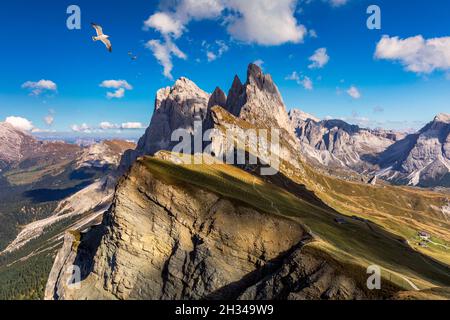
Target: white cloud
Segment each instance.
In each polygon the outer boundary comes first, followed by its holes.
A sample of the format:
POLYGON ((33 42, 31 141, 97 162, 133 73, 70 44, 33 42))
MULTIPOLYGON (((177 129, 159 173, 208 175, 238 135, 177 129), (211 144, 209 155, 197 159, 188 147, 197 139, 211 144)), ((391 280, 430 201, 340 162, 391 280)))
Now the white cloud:
POLYGON ((124 88, 120 88, 113 92, 107 92, 107 95, 106 95, 108 99, 115 99, 113 98, 119 99, 123 98, 125 94, 125 90, 124 88))
MULTIPOLYGON (((307 33, 306 28, 298 22, 295 16, 295 12, 298 0, 248 0, 244 1, 238 0, 183 0, 173 1, 167 0, 160 3, 160 11, 153 13, 144 23, 145 30, 151 28, 159 32, 163 36, 161 40, 154 39, 147 42, 146 47, 152 51, 155 57, 164 68, 163 75, 172 80, 173 56, 183 59, 187 59, 186 54, 179 49, 173 41, 179 38, 188 30, 187 27, 191 20, 217 19, 221 25, 225 27, 228 33, 235 39, 243 42, 269 46, 287 43, 301 43, 307 33)), ((208 61, 216 60, 229 48, 225 45, 217 51, 208 49, 206 53, 208 61)))
POLYGON ((357 115, 352 115, 351 117, 345 118, 341 118, 341 120, 348 122, 348 123, 357 125, 360 127, 369 127, 372 123, 372 122, 369 118, 357 115))
POLYGON ((71 126, 71 130, 75 132, 79 132, 88 133, 92 132, 92 128, 91 130, 90 126, 85 123, 84 123, 80 125, 75 124, 71 126))
POLYGON ((318 38, 317 32, 313 29, 310 29, 308 33, 309 37, 314 38, 318 38))
POLYGON ((116 98, 119 99, 123 98, 125 95, 125 91, 127 90, 131 90, 134 88, 125 80, 104 80, 100 85, 100 87, 112 89, 117 89, 113 92, 107 92, 107 98, 110 99, 116 98))
POLYGON ((296 0, 280 0, 276 1, 270 0, 249 0, 245 1, 237 0, 227 0, 228 8, 233 14, 227 18, 227 30, 230 35, 236 39, 248 43, 255 43, 261 45, 280 45, 288 42, 297 43, 302 42, 307 32, 306 28, 302 25, 298 23, 294 15, 297 2, 296 0))
POLYGON ((311 79, 309 77, 305 76, 301 81, 302 86, 307 90, 313 90, 313 83, 311 79))
POLYGON ((322 68, 329 62, 330 58, 327 53, 327 49, 325 48, 320 48, 315 51, 315 53, 308 59, 313 62, 307 67, 311 69, 322 68))
POLYGON ((183 0, 179 2, 176 14, 179 19, 185 22, 191 20, 213 19, 221 15, 221 14, 224 9, 224 4, 226 4, 226 1, 218 0, 183 0))
POLYGON ((116 124, 106 121, 102 122, 98 125, 98 129, 105 130, 110 130, 115 129, 128 130, 145 129, 144 125, 140 122, 125 122, 121 124, 116 124))
POLYGON ((44 118, 44 122, 49 126, 51 126, 54 122, 54 117, 53 115, 49 115, 45 117, 44 118))
POLYGON ((100 85, 101 87, 108 88, 115 88, 113 89, 123 88, 128 90, 132 90, 134 88, 125 80, 104 80, 100 85))
POLYGON ((186 54, 179 49, 172 41, 169 37, 165 37, 165 42, 163 43, 159 40, 151 40, 147 42, 146 47, 152 51, 154 56, 163 67, 164 68, 163 72, 164 76, 170 79, 173 79, 172 72, 171 74, 173 68, 172 57, 173 56, 177 57, 181 59, 186 60, 187 58, 186 54))
POLYGON ((99 125, 99 128, 103 130, 117 129, 118 127, 117 125, 106 121, 105 122, 101 122, 99 125))
POLYGON ((217 55, 214 53, 210 51, 208 51, 207 54, 207 58, 208 62, 209 62, 213 61, 217 59, 217 55))
POLYGON ((381 59, 398 61, 404 66, 407 71, 429 74, 436 70, 446 71, 450 70, 450 37, 445 37, 428 39, 424 39, 422 35, 401 39, 398 37, 391 37, 384 35, 377 45, 375 55, 376 59, 381 59))
POLYGON ((298 83, 300 80, 300 78, 297 72, 295 71, 293 71, 292 74, 289 75, 285 77, 285 80, 289 80, 296 81, 298 83))
POLYGON ((358 99, 361 98, 361 94, 358 88, 354 86, 352 86, 346 91, 348 95, 354 99, 358 99))
POLYGON ((299 75, 295 70, 294 72, 286 77, 285 76, 285 80, 295 81, 297 84, 302 86, 307 90, 313 90, 313 84, 312 80, 308 77, 307 76, 299 75))
POLYGON ((148 18, 144 23, 144 29, 152 28, 156 30, 165 35, 172 34, 176 39, 182 35, 184 27, 181 22, 177 20, 170 15, 166 13, 162 12, 157 12, 148 18))
POLYGON ((263 67, 264 61, 260 59, 258 59, 253 62, 253 63, 261 68, 263 67))
POLYGON ((345 5, 349 0, 329 0, 329 2, 330 2, 332 6, 337 7, 345 5))
POLYGON ((36 82, 30 81, 25 82, 22 86, 22 88, 30 90, 31 94, 37 96, 38 96, 42 93, 48 91, 57 91, 57 87, 56 83, 50 80, 45 80, 43 79, 36 82))
POLYGON ((142 123, 138 122, 125 122, 127 123, 122 123, 120 127, 122 129, 129 129, 133 130, 138 129, 144 129, 144 125, 142 123))
POLYGON ((228 45, 223 41, 221 40, 217 40, 213 46, 210 45, 205 42, 202 44, 207 50, 206 54, 207 56, 208 62, 211 62, 221 57, 224 53, 228 51, 229 49, 228 45), (213 47, 217 47, 215 52, 212 50, 216 49, 213 47))
POLYGON ((5 119, 5 122, 20 130, 26 131, 30 131, 33 130, 34 126, 33 126, 32 122, 25 118, 16 116, 10 116, 5 119))
POLYGON ((33 128, 31 131, 34 133, 45 133, 56 132, 55 130, 45 129, 37 128, 33 128))

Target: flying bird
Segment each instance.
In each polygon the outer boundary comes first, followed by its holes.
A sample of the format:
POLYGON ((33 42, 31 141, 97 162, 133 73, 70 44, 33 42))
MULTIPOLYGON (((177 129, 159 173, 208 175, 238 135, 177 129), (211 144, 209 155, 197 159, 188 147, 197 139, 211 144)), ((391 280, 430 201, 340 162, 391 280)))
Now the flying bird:
POLYGON ((94 41, 100 41, 105 44, 105 45, 109 52, 112 52, 112 46, 110 41, 109 38, 108 40, 109 36, 104 34, 103 31, 102 27, 94 23, 91 23, 92 27, 96 30, 97 36, 92 37, 94 41))
POLYGON ((129 57, 130 55, 131 60, 135 61, 136 60, 138 59, 138 56, 133 54, 132 52, 128 52, 129 57))

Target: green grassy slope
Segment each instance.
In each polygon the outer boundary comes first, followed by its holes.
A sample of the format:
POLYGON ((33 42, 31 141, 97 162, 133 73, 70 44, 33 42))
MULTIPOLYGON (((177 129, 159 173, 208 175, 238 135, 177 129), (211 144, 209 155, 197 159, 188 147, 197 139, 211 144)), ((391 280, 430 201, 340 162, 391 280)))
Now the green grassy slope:
POLYGON ((203 188, 270 214, 276 214, 298 220, 314 235, 316 240, 307 246, 325 252, 344 264, 351 264, 357 267, 365 268, 369 265, 376 264, 382 267, 384 278, 393 282, 407 290, 411 290, 411 286, 405 279, 411 281, 420 288, 442 287, 450 286, 450 271, 446 265, 439 263, 409 247, 400 241, 397 236, 374 224, 353 220, 341 215, 325 204, 312 204, 295 196, 287 191, 237 168, 225 164, 205 165, 181 165, 151 157, 145 157, 141 162, 154 174, 168 183, 175 184, 181 184, 185 187, 203 188), (346 219, 347 223, 340 225, 334 220, 339 217, 346 219))

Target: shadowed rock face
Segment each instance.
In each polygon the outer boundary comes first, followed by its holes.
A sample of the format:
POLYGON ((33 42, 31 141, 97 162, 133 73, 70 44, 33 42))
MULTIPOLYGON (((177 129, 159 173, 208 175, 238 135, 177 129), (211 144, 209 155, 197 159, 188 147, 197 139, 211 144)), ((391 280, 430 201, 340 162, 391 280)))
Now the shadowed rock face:
POLYGON ((224 108, 226 107, 227 97, 223 91, 218 87, 217 86, 215 90, 212 94, 209 100, 208 105, 208 109, 209 109, 215 106, 219 106, 224 108))
POLYGON ((242 107, 245 103, 245 87, 242 83, 237 74, 234 78, 232 85, 228 93, 228 95, 226 103, 226 110, 230 112, 232 114, 236 116, 239 116, 242 107))
POLYGON ((150 172, 139 160, 118 185, 112 207, 105 217, 103 224, 87 234, 78 242, 72 237, 67 237, 65 246, 59 253, 47 286, 46 297, 60 299, 251 299, 317 299, 321 298, 348 299, 367 297, 366 292, 353 280, 338 269, 332 262, 303 249, 303 245, 309 241, 310 237, 299 224, 294 221, 260 212, 202 189, 172 185, 165 182, 150 172), (81 289, 70 289, 65 283, 71 275, 63 272, 74 263, 83 270, 81 289))

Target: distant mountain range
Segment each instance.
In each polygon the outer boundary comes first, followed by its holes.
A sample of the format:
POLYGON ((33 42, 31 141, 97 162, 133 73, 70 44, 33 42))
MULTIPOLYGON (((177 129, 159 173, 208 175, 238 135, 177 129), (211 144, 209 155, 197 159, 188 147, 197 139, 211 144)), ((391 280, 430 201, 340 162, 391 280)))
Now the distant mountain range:
POLYGON ((374 130, 361 128, 355 125, 351 125, 341 120, 328 120, 320 121, 303 116, 300 111, 295 110, 290 112, 290 119, 301 144, 301 151, 309 160, 331 168, 345 168, 354 170, 359 173, 375 176, 397 184, 401 184, 425 187, 450 187, 450 114, 440 114, 431 122, 416 133, 410 134, 401 133, 379 129, 374 130))

